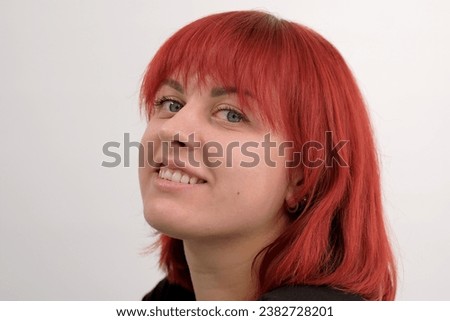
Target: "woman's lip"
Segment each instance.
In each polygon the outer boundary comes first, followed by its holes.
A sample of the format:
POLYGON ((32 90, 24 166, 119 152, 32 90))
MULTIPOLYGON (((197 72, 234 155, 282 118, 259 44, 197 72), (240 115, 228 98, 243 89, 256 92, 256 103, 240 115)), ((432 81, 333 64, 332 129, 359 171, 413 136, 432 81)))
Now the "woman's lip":
POLYGON ((174 182, 166 179, 161 178, 160 179, 158 171, 154 173, 153 181, 155 186, 159 189, 163 191, 172 191, 193 190, 198 188, 199 187, 206 185, 206 181, 205 183, 197 184, 187 184, 174 182))

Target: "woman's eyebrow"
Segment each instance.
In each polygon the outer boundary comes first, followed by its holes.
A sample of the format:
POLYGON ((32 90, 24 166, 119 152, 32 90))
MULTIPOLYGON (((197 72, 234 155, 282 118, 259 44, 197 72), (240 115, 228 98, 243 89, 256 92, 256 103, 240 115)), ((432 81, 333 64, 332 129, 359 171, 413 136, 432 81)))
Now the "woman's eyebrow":
POLYGON ((237 93, 237 89, 234 87, 226 87, 228 88, 222 87, 216 87, 211 90, 211 97, 216 97, 231 94, 237 93))
POLYGON ((163 84, 167 85, 174 89, 182 94, 184 94, 184 91, 182 86, 178 81, 171 79, 167 79, 163 81, 163 84))
MULTIPOLYGON (((238 93, 238 91, 236 87, 216 87, 212 88, 211 93, 210 92, 211 97, 217 97, 225 95, 234 94, 238 93)), ((163 85, 167 85, 182 94, 184 94, 184 90, 182 85, 177 81, 173 79, 167 79, 163 81, 163 85)), ((245 91, 245 95, 252 97, 252 95, 247 91, 245 91)))

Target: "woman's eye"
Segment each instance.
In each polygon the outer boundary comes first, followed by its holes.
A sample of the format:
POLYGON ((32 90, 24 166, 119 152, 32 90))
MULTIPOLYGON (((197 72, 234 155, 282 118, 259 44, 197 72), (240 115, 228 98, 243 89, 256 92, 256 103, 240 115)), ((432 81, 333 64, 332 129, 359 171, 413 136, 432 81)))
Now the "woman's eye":
POLYGON ((175 113, 181 110, 183 107, 182 103, 172 99, 170 99, 163 97, 164 98, 159 99, 155 102, 155 106, 161 109, 163 109, 173 113, 175 113))
POLYGON ((163 103, 163 107, 165 107, 171 112, 178 112, 183 106, 179 102, 172 100, 168 100, 163 103))
POLYGON ((228 121, 229 122, 237 123, 243 121, 241 120, 245 120, 244 115, 241 113, 232 109, 223 109, 218 112, 219 117, 228 121))

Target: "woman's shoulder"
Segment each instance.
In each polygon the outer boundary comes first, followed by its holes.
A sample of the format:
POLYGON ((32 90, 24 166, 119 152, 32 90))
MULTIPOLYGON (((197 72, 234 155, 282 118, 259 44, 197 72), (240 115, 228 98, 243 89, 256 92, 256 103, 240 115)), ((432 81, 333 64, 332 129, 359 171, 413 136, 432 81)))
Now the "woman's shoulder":
MULTIPOLYGON (((275 289, 262 295, 258 300, 265 301, 359 301, 364 300, 362 297, 356 294, 349 293, 325 286, 294 285, 296 286, 286 286, 275 289)), ((156 285, 154 289, 145 295, 142 300, 145 301, 195 301, 195 294, 191 291, 184 288, 179 285, 171 283, 165 278, 156 285)))

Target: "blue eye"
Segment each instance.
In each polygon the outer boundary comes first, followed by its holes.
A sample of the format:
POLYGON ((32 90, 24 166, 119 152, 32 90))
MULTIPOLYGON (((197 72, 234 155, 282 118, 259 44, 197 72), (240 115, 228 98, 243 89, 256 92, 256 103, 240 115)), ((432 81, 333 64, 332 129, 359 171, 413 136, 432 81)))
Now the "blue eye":
POLYGON ((179 103, 175 101, 168 101, 165 103, 168 103, 168 107, 169 111, 174 112, 178 112, 183 106, 179 103))
POLYGON ((240 122, 242 119, 243 118, 242 115, 234 111, 231 110, 227 112, 227 120, 231 122, 240 122))
POLYGON ((183 107, 182 103, 179 102, 173 99, 167 98, 168 97, 163 97, 161 98, 156 100, 155 102, 155 106, 168 111, 175 113, 181 110, 183 107))
POLYGON ((231 108, 227 107, 219 109, 218 114, 220 117, 221 118, 229 122, 236 123, 238 123, 244 120, 246 120, 245 116, 241 113, 231 108))

